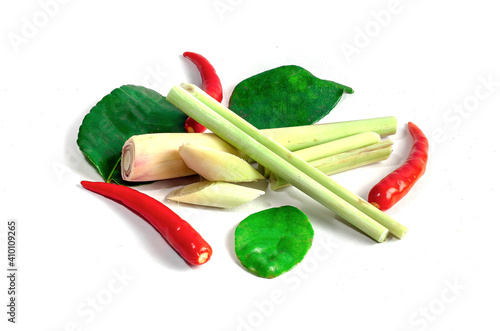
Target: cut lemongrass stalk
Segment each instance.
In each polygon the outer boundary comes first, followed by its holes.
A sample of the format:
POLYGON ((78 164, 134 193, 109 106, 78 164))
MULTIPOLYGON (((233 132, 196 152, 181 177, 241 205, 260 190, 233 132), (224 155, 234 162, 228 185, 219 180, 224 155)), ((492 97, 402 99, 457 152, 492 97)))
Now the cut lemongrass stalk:
MULTIPOLYGON (((125 142, 122 150, 121 167, 122 179, 129 181, 152 181, 193 175, 194 171, 187 167, 180 157, 178 149, 182 144, 193 143, 234 154, 247 160, 249 158, 244 153, 231 146, 212 133, 153 133, 133 136, 125 142)), ((379 118, 367 119, 294 127, 266 129, 262 131, 287 148, 293 151, 359 133, 371 131, 376 132, 382 136, 395 133, 397 128, 395 117, 381 117, 379 118)))
MULTIPOLYGON (((202 103, 251 137, 288 162, 296 168, 333 193, 353 206, 364 214, 375 220, 388 229, 395 237, 402 238, 406 234, 407 228, 399 223, 383 212, 357 195, 346 189, 329 177, 309 164, 305 161, 292 153, 287 149, 259 130, 205 93, 205 92, 191 84, 184 84, 180 87, 184 89, 202 103)), ((280 173, 269 169, 276 173, 288 181, 288 179, 280 175, 280 173)), ((289 182, 293 185, 296 186, 293 182, 289 182)))
POLYGON ((199 145, 189 144, 184 144, 179 149, 179 153, 188 167, 192 169, 201 176, 210 181, 239 182, 251 182, 265 179, 261 174, 246 161, 232 154, 220 151, 199 145))
POLYGON ((235 184, 223 182, 201 181, 180 188, 170 193, 166 198, 170 200, 185 203, 226 209, 236 207, 253 200, 265 193, 264 191, 235 184))
POLYGON ((125 142, 122 150, 121 169, 122 179, 133 182, 140 181, 150 181, 182 177, 196 174, 196 172, 188 167, 184 162, 178 152, 180 146, 186 143, 190 143, 202 145, 206 147, 245 157, 247 157, 237 149, 213 134, 203 133, 157 133, 153 134, 146 134, 133 136, 125 142))
POLYGON ((384 137, 390 135, 395 134, 397 129, 397 121, 395 117, 391 116, 384 117, 329 123, 292 127, 286 128, 286 131, 277 129, 260 130, 268 136, 291 151, 295 151, 338 139, 365 132, 375 132, 384 137), (305 139, 305 137, 311 137, 311 139, 305 139))
MULTIPOLYGON (((374 132, 365 132, 331 141, 307 148, 294 151, 294 154, 308 162, 353 150, 363 147, 375 144, 381 141, 380 135, 374 132)), ((267 178, 270 176, 270 172, 262 167, 260 167, 259 172, 263 174, 267 178)))
MULTIPOLYGON (((338 154, 315 160, 310 162, 311 165, 327 175, 330 175, 360 167, 385 160, 389 157, 392 151, 392 141, 388 140, 369 146, 338 154)), ((270 188, 273 190, 277 190, 289 186, 290 184, 277 175, 272 173, 269 175, 270 183, 270 188)))
MULTIPOLYGON (((379 242, 384 242, 388 234, 388 229, 365 214, 346 201, 342 199, 319 183, 243 131, 192 95, 182 87, 174 86, 167 95, 167 100, 226 141, 244 152, 254 160, 278 174, 300 190, 326 207, 373 239, 379 242)), ((289 150, 287 155, 293 155, 289 150)))
POLYGON ((381 141, 380 135, 374 132, 365 132, 357 134, 348 137, 342 138, 318 145, 295 151, 293 153, 306 161, 311 161, 332 155, 338 154, 377 143, 381 141))

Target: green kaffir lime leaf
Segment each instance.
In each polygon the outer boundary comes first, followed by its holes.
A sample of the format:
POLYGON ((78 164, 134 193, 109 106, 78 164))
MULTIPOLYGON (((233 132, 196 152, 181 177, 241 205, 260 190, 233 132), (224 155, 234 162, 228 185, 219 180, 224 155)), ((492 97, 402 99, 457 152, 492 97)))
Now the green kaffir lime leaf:
POLYGON ((354 93, 351 88, 332 81, 319 79, 303 68, 295 65, 286 65, 266 71, 246 79, 239 83, 235 88, 229 100, 229 108, 259 129, 307 125, 316 123, 330 112, 337 104, 344 93, 354 93))
POLYGON ((121 178, 120 167, 121 150, 126 140, 134 135, 150 133, 171 132, 185 132, 184 125, 187 116, 165 99, 167 98, 152 90, 144 87, 131 85, 125 85, 114 90, 95 105, 84 118, 79 130, 77 142, 80 149, 101 175, 105 181, 126 184, 121 178))
POLYGON ((235 250, 238 258, 244 267, 257 276, 265 278, 274 278, 290 270, 302 260, 312 245, 314 233, 312 226, 305 214, 296 207, 288 206, 271 208, 252 214, 239 223, 235 231, 235 250))

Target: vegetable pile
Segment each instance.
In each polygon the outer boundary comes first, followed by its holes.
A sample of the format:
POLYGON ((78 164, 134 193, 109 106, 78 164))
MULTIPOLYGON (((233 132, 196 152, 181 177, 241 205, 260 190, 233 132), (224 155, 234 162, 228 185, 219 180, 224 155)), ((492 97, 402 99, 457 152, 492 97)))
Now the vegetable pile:
MULTIPOLYGON (((369 192, 367 201, 338 184, 330 175, 385 160, 391 156, 393 142, 385 137, 397 133, 396 117, 382 117, 340 122, 316 124, 338 104, 344 94, 354 93, 350 87, 316 77, 303 68, 292 65, 281 66, 250 77, 237 84, 226 107, 222 104, 223 94, 222 84, 213 66, 201 54, 186 52, 183 56, 195 64, 202 78, 202 88, 189 84, 174 86, 165 97, 144 87, 125 85, 106 96, 85 116, 79 131, 77 143, 84 154, 104 179, 104 183, 82 182, 82 187, 121 203, 147 220, 188 263, 196 265, 206 263, 212 255, 212 249, 196 230, 163 203, 129 186, 199 174, 202 181, 172 190, 165 199, 190 206, 196 205, 229 209, 265 197, 265 190, 258 190, 239 183, 268 181, 270 190, 281 190, 291 184, 377 242, 384 242, 389 234, 403 239, 408 229, 384 212, 403 198, 426 170, 428 143, 423 132, 414 123, 407 123, 414 143, 405 164, 382 180, 369 192)), ((240 222, 234 234, 236 253, 243 267, 259 277, 274 278, 290 270, 302 260, 312 245, 314 232, 308 217, 294 206, 286 206, 257 211, 240 222)))

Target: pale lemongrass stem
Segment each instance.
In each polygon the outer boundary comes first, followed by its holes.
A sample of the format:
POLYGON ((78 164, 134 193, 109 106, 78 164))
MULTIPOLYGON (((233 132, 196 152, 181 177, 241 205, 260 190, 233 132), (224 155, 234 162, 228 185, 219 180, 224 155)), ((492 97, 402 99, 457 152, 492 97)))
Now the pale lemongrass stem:
MULTIPOLYGON (((385 141, 371 146, 350 151, 315 160, 310 162, 311 165, 327 175, 330 175, 364 166, 366 165, 385 160, 389 157, 392 151, 392 142, 388 141, 385 141)), ((276 174, 271 173, 269 177, 270 181, 270 188, 273 190, 277 190, 289 186, 290 184, 276 174)))
POLYGON ((275 129, 265 129, 261 131, 274 140, 288 149, 294 151, 324 143, 356 134, 366 132, 376 132, 382 137, 394 134, 397 130, 397 121, 395 117, 391 116, 383 117, 339 122, 290 127, 285 130, 275 129), (304 139, 304 137, 311 137, 311 139, 304 139))
POLYGON ((305 161, 288 150, 265 134, 261 132, 249 123, 211 97, 202 90, 194 85, 190 84, 180 85, 198 100, 204 104, 269 149, 301 171, 362 212, 375 220, 388 229, 394 235, 399 238, 403 238, 407 231, 406 227, 396 221, 388 215, 363 199, 340 185, 332 179, 320 171, 313 167, 305 161))
POLYGON ((243 151, 253 159, 281 176, 303 192, 311 197, 378 242, 383 242, 389 233, 388 229, 365 214, 295 167, 284 159, 250 136, 206 105, 197 99, 184 89, 178 86, 174 86, 167 95, 167 100, 223 139, 237 148, 243 151))
MULTIPOLYGON (((195 143, 211 148, 228 152, 250 161, 247 155, 231 146, 212 133, 155 133, 149 134, 135 135, 126 141, 122 150, 121 167, 122 179, 129 181, 150 181, 181 177, 195 174, 192 170, 187 167, 180 157, 177 149, 184 143, 195 143)), ((377 118, 292 127, 265 129, 261 130, 287 148, 293 151, 366 131, 372 131, 382 135, 392 134, 396 132, 397 124, 395 117, 381 117, 377 118)))
POLYGON ((251 164, 239 157, 229 153, 217 150, 200 145, 188 143, 183 145, 179 148, 179 152, 185 164, 201 176, 209 181, 230 182, 251 182, 265 179, 251 164))
POLYGON ((124 180, 136 182, 139 181, 150 181, 182 177, 197 174, 193 170, 188 167, 182 159, 179 153, 179 147, 186 143, 190 143, 202 145, 206 147, 233 154, 241 157, 248 158, 246 155, 213 134, 205 133, 153 133, 133 136, 126 141, 122 149, 121 166, 121 173, 124 180))
POLYGON ((365 132, 338 139, 325 143, 307 148, 294 151, 294 154, 300 157, 306 161, 310 161, 321 158, 336 154, 338 154, 377 143, 381 141, 380 135, 374 132, 365 132))
POLYGON ((201 181, 184 186, 171 192, 166 198, 170 200, 185 203, 220 208, 234 208, 257 198, 265 193, 264 191, 226 182, 205 181, 201 181))
MULTIPOLYGON (((381 138, 379 134, 374 132, 364 132, 331 141, 307 148, 294 151, 294 154, 308 162, 318 159, 342 153, 381 142, 381 138)), ((270 175, 270 172, 259 165, 259 170, 267 179, 270 175)))

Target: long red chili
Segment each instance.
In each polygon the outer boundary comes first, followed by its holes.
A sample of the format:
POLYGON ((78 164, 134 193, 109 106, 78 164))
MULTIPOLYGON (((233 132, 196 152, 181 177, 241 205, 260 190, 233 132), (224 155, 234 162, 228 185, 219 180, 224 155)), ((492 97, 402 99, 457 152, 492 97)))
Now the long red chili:
MULTIPOLYGON (((185 57, 195 64, 200 73, 202 82, 202 90, 215 99, 219 102, 221 102, 223 97, 223 90, 221 82, 219 77, 216 72, 214 68, 211 64, 206 58, 199 54, 191 52, 184 52, 183 55, 185 57)), ((186 132, 196 132, 198 133, 203 132, 207 129, 203 126, 190 117, 189 116, 185 123, 186 132)))
POLYGON ((428 158, 428 149, 429 145, 428 140, 422 131, 413 123, 409 121, 408 126, 409 132, 413 140, 413 145, 405 162, 397 169, 385 177, 369 191, 368 202, 382 210, 387 210, 395 204, 406 195, 416 182, 425 172, 428 158))
POLYGON ((101 182, 82 181, 81 184, 86 189, 104 196, 122 204, 138 214, 151 224, 178 253, 183 258, 189 263, 195 265, 200 265, 206 263, 210 258, 212 254, 212 248, 190 224, 184 220, 164 204, 157 200, 132 188, 116 184, 101 182))

